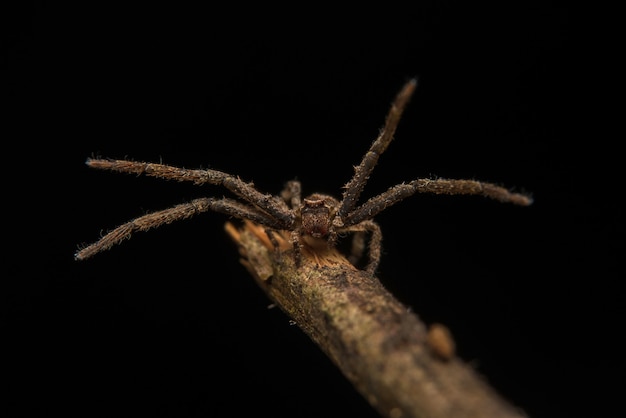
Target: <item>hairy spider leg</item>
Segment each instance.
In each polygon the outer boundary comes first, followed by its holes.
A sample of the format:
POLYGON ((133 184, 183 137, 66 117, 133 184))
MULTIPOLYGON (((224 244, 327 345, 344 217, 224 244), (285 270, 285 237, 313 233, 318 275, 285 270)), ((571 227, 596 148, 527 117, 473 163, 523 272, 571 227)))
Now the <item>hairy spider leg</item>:
POLYGON ((370 233, 368 257, 368 263, 364 269, 369 273, 374 274, 379 265, 382 246, 382 232, 380 226, 372 220, 364 220, 358 224, 341 230, 341 232, 353 232, 354 234, 352 245, 352 251, 349 260, 354 266, 362 256, 365 249, 365 233, 370 233))
POLYGON ((296 219, 285 203, 280 199, 268 194, 264 194, 256 190, 252 183, 247 183, 232 175, 216 170, 185 169, 161 164, 108 159, 88 159, 86 164, 93 168, 102 169, 131 174, 144 175, 169 180, 188 181, 198 185, 210 184, 223 186, 238 196, 280 221, 282 229, 290 229, 296 219))
POLYGON ((370 199, 362 205, 351 212, 345 221, 346 226, 355 225, 373 217, 393 205, 416 193, 426 193, 450 195, 477 195, 494 199, 506 203, 511 203, 523 206, 529 206, 532 202, 532 198, 526 194, 515 193, 494 184, 472 180, 446 179, 416 179, 407 184, 402 184, 391 187, 386 191, 370 199))
POLYGON ((211 210, 233 216, 242 219, 248 219, 271 228, 279 229, 282 225, 277 221, 257 210, 232 199, 199 198, 187 203, 177 205, 167 209, 147 214, 134 219, 112 230, 97 241, 79 250, 75 255, 75 260, 83 260, 110 248, 126 239, 129 239, 134 232, 145 231, 179 220, 190 218, 191 216, 211 210))
POLYGON ((355 167, 355 173, 351 180, 344 187, 344 191, 342 200, 337 214, 342 221, 350 213, 355 206, 358 199, 366 184, 368 179, 376 165, 381 154, 385 151, 392 140, 403 112, 417 86, 417 79, 412 79, 407 82, 396 96, 386 117, 385 123, 378 137, 372 144, 368 151, 364 156, 359 166, 355 167))

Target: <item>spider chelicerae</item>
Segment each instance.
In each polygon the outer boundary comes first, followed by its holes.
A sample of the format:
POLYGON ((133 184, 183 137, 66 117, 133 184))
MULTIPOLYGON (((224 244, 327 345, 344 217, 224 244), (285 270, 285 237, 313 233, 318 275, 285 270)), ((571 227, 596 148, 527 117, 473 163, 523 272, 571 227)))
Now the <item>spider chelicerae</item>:
POLYGON ((289 231, 294 257, 297 264, 301 261, 303 238, 326 241, 329 246, 335 246, 339 237, 347 233, 354 233, 350 260, 354 265, 366 251, 365 239, 369 234, 368 259, 365 270, 373 274, 380 262, 382 232, 380 228, 372 219, 382 211, 416 193, 428 193, 452 195, 478 195, 523 206, 531 205, 532 199, 528 195, 512 192, 495 184, 463 179, 419 179, 396 185, 359 205, 358 200, 379 158, 391 142, 402 114, 417 85, 417 79, 411 79, 404 85, 395 98, 387 115, 384 126, 355 170, 354 176, 344 187, 342 200, 323 194, 315 193, 302 198, 300 181, 289 181, 279 197, 259 192, 251 183, 244 182, 236 176, 216 170, 188 169, 153 163, 96 158, 87 160, 86 164, 94 168, 155 177, 168 180, 188 181, 198 185, 209 184, 223 186, 240 199, 206 197, 197 199, 136 218, 110 231, 96 242, 81 249, 75 255, 76 260, 84 260, 130 237, 135 231, 145 231, 210 210, 223 213, 239 219, 249 220, 263 226, 271 242, 278 251, 279 245, 274 234, 278 231, 289 231))

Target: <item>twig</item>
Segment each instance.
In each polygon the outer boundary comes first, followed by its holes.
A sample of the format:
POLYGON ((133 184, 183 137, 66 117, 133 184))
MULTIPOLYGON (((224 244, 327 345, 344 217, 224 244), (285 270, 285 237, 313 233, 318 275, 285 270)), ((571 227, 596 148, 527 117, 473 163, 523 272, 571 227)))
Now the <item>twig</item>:
POLYGON ((337 251, 324 245, 315 248, 305 245, 301 264, 296 269, 285 237, 276 236, 282 246, 278 251, 274 251, 264 229, 247 221, 242 229, 238 229, 229 223, 225 228, 239 246, 242 262, 271 300, 285 312, 329 357, 358 390, 382 416, 390 418, 418 417, 423 418, 475 418, 479 417, 518 418, 527 416, 521 411, 509 404, 474 370, 453 354, 453 343, 443 327, 434 327, 429 331, 419 318, 391 295, 381 284, 377 278, 355 268, 337 251))

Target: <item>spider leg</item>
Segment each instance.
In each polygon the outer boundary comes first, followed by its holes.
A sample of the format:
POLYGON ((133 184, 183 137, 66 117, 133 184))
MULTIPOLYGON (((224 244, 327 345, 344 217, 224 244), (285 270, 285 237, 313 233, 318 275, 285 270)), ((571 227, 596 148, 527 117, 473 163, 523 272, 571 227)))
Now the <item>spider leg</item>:
POLYGON ((376 140, 372 144, 370 148, 363 158, 359 166, 355 167, 355 173, 351 180, 344 187, 343 198, 337 215, 342 219, 352 211, 369 177, 377 163, 380 156, 386 149, 392 140, 401 117, 404 110, 417 85, 417 79, 412 79, 407 82, 396 96, 386 117, 385 124, 376 140))
POLYGON ((364 269, 369 273, 374 274, 379 265, 381 253, 382 232, 378 224, 371 220, 366 220, 354 226, 342 230, 342 232, 354 232, 353 245, 349 261, 353 264, 358 261, 365 249, 365 232, 370 232, 370 238, 368 256, 368 263, 364 269))
POLYGON ((235 194, 278 220, 288 228, 293 224, 295 217, 283 201, 271 195, 262 193, 256 190, 252 183, 247 183, 232 175, 216 170, 185 169, 161 164, 109 159, 90 159, 86 160, 87 165, 93 168, 102 169, 131 174, 144 175, 168 180, 189 181, 197 185, 210 184, 223 186, 235 194))
POLYGON ((477 195, 494 199, 506 203, 511 203, 523 206, 532 205, 532 198, 526 194, 515 193, 494 184, 472 180, 444 179, 418 179, 406 184, 395 185, 381 194, 370 199, 352 212, 348 214, 344 221, 345 226, 355 225, 373 217, 387 208, 416 193, 428 193, 450 195, 477 195))
POLYGON ((75 255, 75 260, 84 260, 117 244, 130 237, 134 232, 145 231, 176 221, 189 218, 194 215, 212 210, 243 219, 248 219, 271 228, 283 229, 284 225, 252 207, 230 199, 199 198, 187 203, 177 205, 167 209, 147 214, 132 220, 114 229, 95 242, 79 250, 75 255))

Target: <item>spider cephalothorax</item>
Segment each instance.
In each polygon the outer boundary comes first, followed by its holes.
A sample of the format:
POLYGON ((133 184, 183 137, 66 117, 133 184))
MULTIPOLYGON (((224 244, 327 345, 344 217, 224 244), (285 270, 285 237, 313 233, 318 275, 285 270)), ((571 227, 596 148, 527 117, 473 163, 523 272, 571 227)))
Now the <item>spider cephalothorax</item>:
POLYGON ((338 201, 330 196, 315 194, 304 199, 303 204, 300 210, 302 228, 302 232, 315 238, 324 238, 329 234, 337 207, 338 201))
POLYGON ((373 273, 379 264, 382 234, 380 228, 372 219, 388 207, 416 193, 480 195, 501 201, 528 206, 533 200, 527 195, 512 192, 497 185, 472 180, 438 179, 419 179, 397 185, 359 205, 357 203, 361 193, 380 156, 390 144, 404 109, 416 87, 416 80, 412 79, 405 84, 394 100, 378 138, 374 141, 358 166, 353 177, 345 186, 341 201, 318 193, 302 198, 300 182, 289 181, 279 197, 265 194, 256 190, 252 184, 244 182, 237 177, 217 170, 191 170, 159 164, 124 160, 88 159, 87 163, 90 167, 127 173, 140 174, 171 180, 190 181, 198 185, 209 184, 224 186, 241 200, 226 198, 201 198, 166 209, 139 217, 112 230, 96 242, 79 250, 75 257, 80 260, 85 259, 114 245, 129 237, 136 231, 143 231, 211 210, 227 214, 240 219, 247 219, 265 227, 268 237, 278 250, 278 243, 273 234, 277 231, 290 231, 296 263, 300 262, 301 256, 302 238, 306 236, 325 241, 332 246, 343 233, 354 233, 354 239, 350 260, 355 263, 364 251, 364 235, 369 234, 370 238, 367 271, 373 273))

